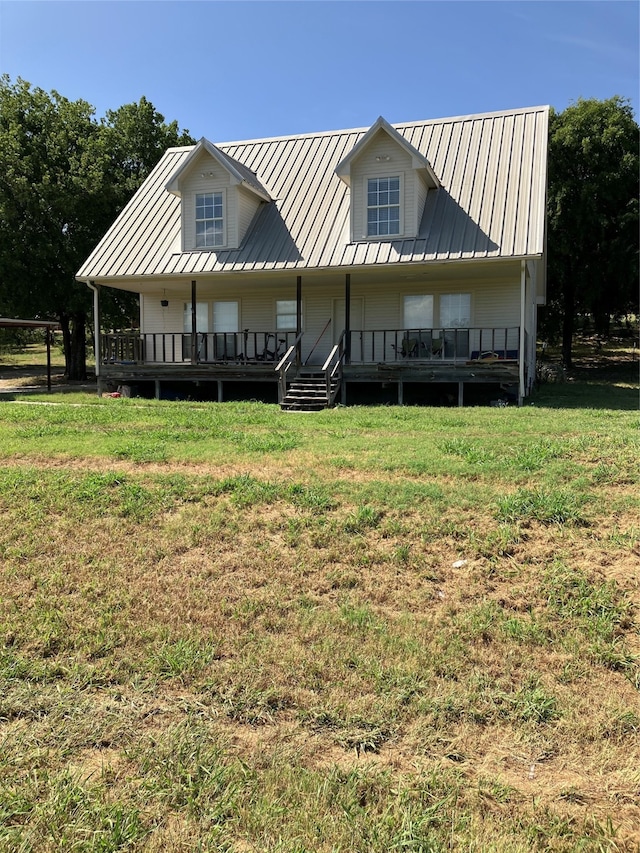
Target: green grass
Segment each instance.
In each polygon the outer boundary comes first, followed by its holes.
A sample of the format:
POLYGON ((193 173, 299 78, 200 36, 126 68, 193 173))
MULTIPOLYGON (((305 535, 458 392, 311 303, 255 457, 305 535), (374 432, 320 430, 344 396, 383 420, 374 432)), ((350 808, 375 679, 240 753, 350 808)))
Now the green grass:
POLYGON ((638 413, 626 409, 543 405, 501 409, 340 408, 304 418, 283 414, 274 406, 253 403, 193 404, 104 398, 77 394, 0 399, 0 851, 230 851, 234 853, 388 853, 392 851, 632 851, 637 849, 640 719, 638 413))

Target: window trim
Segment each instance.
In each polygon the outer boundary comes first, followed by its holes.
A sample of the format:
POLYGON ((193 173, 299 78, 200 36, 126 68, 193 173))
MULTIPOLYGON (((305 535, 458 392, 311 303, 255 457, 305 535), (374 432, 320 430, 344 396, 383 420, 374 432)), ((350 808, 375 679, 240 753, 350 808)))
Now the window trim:
POLYGON ((364 239, 375 242, 381 242, 388 241, 400 238, 404 235, 405 191, 404 172, 398 171, 398 174, 374 174, 368 173, 363 176, 363 207, 362 214, 364 239), (369 226, 368 215, 370 209, 379 209, 386 207, 394 207, 397 205, 384 205, 370 208, 368 201, 369 191, 369 181, 373 180, 377 181, 397 178, 399 186, 398 221, 398 233, 384 235, 378 234, 372 235, 368 233, 369 226))
MULTIPOLYGON (((193 218, 194 238, 193 236, 194 249, 201 252, 214 251, 227 246, 227 201, 225 188, 220 188, 216 189, 208 189, 204 191, 195 191, 193 195, 193 218), (214 222, 218 221, 222 223, 221 233, 221 242, 213 245, 198 245, 198 222, 208 222, 210 221, 214 222), (197 215, 198 209, 198 198, 205 196, 214 196, 220 195, 222 211, 222 215, 217 217, 198 219, 197 215)), ((215 207, 215 197, 213 203, 215 207)))

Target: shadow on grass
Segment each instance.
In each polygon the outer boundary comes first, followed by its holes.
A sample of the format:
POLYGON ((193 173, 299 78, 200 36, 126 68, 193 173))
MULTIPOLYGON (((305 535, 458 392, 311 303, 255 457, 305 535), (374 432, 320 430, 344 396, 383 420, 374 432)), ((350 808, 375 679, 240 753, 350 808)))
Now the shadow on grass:
POLYGON ((557 409, 568 408, 626 410, 638 410, 640 406, 640 393, 637 388, 622 387, 605 383, 577 383, 567 382, 560 384, 543 386, 532 394, 526 402, 538 406, 557 409))
POLYGON ((640 406, 640 362, 610 363, 604 360, 596 361, 589 365, 583 360, 583 365, 572 370, 566 382, 541 384, 527 401, 535 405, 553 408, 576 408, 622 410, 638 410, 640 406))

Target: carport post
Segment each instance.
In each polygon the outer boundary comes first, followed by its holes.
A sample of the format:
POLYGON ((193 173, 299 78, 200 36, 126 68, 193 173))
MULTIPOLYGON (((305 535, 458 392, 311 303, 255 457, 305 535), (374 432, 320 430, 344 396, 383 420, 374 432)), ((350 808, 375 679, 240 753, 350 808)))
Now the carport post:
POLYGON ((51 340, 52 332, 50 328, 46 326, 45 333, 46 338, 47 358, 47 388, 48 392, 51 392, 52 383, 51 382, 51 340))

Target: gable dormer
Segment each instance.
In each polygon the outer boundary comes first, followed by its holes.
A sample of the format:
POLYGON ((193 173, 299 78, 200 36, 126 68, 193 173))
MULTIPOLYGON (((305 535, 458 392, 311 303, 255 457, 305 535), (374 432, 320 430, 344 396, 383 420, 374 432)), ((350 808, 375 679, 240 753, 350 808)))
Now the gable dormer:
POLYGON ((380 116, 336 168, 336 173, 351 189, 351 242, 364 240, 383 241, 417 237, 428 190, 440 188, 440 183, 427 159, 382 117, 380 116))
POLYGON ((238 161, 226 154, 203 137, 195 146, 166 184, 165 189, 181 198, 181 251, 217 251, 239 247, 261 203, 271 201, 269 194, 260 183, 255 174, 238 161))

